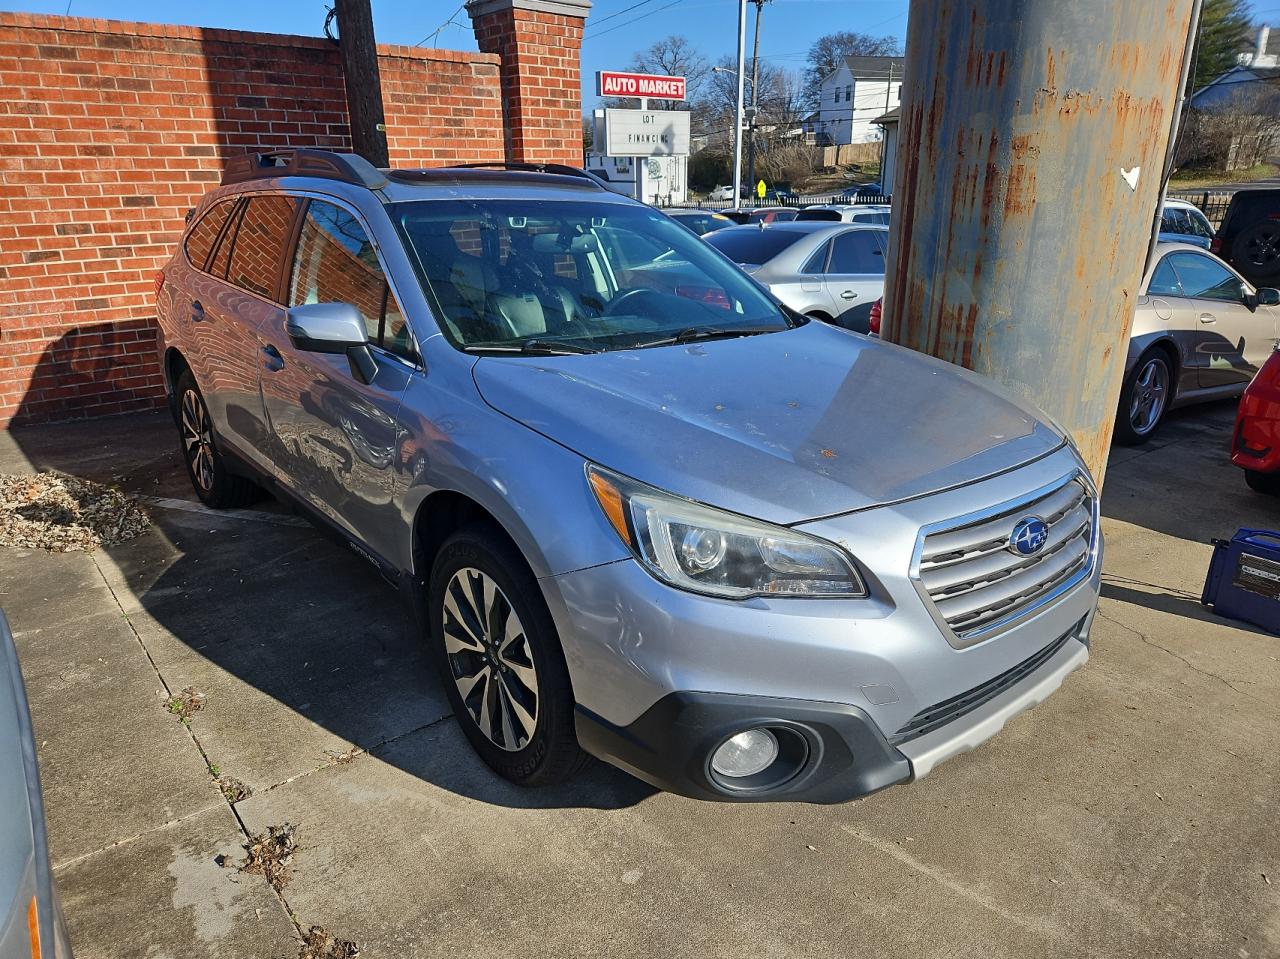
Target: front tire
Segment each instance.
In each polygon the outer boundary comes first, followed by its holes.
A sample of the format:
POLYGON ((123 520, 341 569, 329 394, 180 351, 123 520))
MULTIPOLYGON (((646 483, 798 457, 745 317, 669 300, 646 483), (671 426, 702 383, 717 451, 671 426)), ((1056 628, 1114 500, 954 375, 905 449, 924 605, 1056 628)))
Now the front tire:
POLYGON ((495 772, 516 784, 530 786, 560 783, 575 775, 590 759, 577 742, 574 721, 574 697, 557 632, 533 573, 504 535, 486 524, 461 529, 444 543, 434 563, 427 592, 432 651, 455 716, 472 747, 495 772))
POLYGON ((1173 373, 1168 355, 1162 349, 1151 349, 1142 355, 1126 378, 1120 395, 1115 430, 1115 439, 1119 444, 1129 446, 1141 445, 1149 440, 1161 423, 1173 397, 1173 373))
POLYGON ((180 452, 190 480, 197 495, 205 505, 215 509, 237 508, 250 504, 259 496, 260 490, 253 482, 230 471, 217 447, 213 426, 202 394, 190 370, 185 370, 178 379, 176 386, 176 409, 180 452))

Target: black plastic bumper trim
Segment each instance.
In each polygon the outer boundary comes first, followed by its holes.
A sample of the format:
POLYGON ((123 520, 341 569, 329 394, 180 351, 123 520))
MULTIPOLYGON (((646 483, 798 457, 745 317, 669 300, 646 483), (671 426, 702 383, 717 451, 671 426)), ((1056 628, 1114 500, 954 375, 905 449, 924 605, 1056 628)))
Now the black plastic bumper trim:
POLYGON ((728 802, 793 801, 827 804, 845 802, 911 778, 910 761, 888 743, 868 714, 853 705, 708 692, 674 692, 664 697, 628 726, 617 726, 580 705, 576 711, 576 731, 583 749, 661 789, 697 799, 728 802), (709 767, 710 753, 729 736, 760 726, 790 729, 807 739, 809 750, 805 766, 776 786, 747 790, 733 789, 717 782, 709 767))

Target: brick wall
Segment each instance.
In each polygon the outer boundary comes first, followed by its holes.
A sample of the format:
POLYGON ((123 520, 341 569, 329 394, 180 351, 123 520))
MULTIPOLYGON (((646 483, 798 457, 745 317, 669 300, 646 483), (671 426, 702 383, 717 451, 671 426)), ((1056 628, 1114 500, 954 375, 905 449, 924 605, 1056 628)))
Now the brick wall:
MULTIPOLYGON (((321 39, 0 12, 0 425, 115 413, 158 405, 162 385, 154 349, 154 273, 172 253, 186 213, 218 180, 224 159, 249 151, 304 145, 349 150, 341 68, 335 47, 321 39)), ((380 46, 380 67, 392 165, 440 165, 454 161, 502 159, 504 152, 498 55, 380 46)))
POLYGON ((522 8, 517 4, 500 4, 484 0, 472 0, 471 15, 480 50, 501 55, 507 154, 512 160, 526 162, 556 162, 578 167, 583 165, 580 81, 580 55, 586 10, 575 16, 522 8))

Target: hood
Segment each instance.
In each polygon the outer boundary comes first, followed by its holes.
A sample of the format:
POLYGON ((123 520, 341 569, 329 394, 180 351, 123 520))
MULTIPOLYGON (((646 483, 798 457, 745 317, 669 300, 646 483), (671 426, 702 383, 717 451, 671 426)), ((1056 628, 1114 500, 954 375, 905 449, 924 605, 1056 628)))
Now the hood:
POLYGON ((986 478, 1043 456, 1063 444, 1061 435, 977 375, 938 360, 813 321, 790 331, 703 343, 563 357, 480 358, 472 373, 483 399, 497 410, 599 464, 669 492, 774 523, 789 524, 906 499, 986 478))

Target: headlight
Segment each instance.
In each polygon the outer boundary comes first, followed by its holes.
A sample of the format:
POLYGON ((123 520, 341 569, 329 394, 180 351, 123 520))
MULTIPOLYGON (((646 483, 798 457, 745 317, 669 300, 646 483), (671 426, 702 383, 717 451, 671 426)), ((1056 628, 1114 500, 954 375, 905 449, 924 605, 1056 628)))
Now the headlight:
POLYGON ((686 500, 595 466, 588 466, 588 479, 603 512, 619 536, 654 576, 678 588, 720 597, 744 598, 758 595, 853 598, 867 596, 867 590, 846 554, 830 543, 790 529, 756 521, 686 500))

